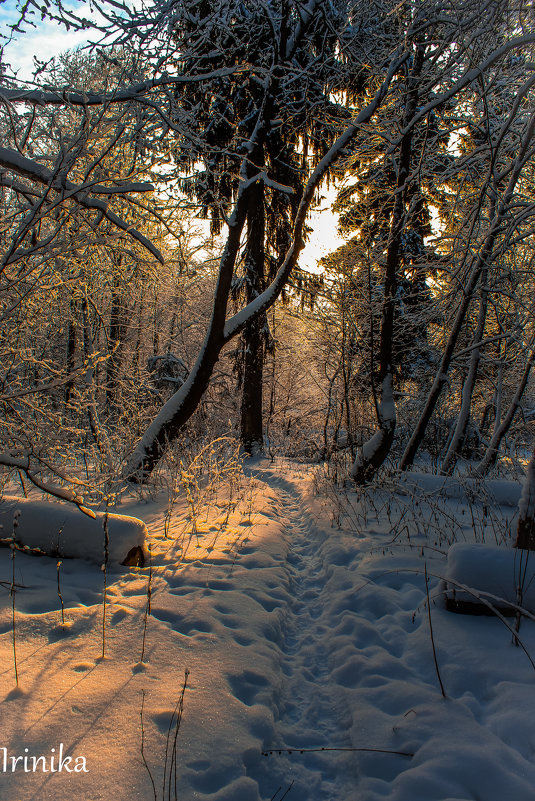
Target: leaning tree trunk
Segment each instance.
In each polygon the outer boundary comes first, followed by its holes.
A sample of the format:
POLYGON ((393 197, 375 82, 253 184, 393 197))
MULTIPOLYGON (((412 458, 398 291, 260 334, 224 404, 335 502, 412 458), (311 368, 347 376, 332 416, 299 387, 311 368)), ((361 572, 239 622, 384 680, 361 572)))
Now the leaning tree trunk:
MULTIPOLYGON (((244 363, 240 426, 240 437, 244 450, 250 454, 262 449, 263 443, 263 378, 264 356, 264 327, 267 323, 264 313, 251 320, 246 326, 243 333, 244 363)), ((245 276, 246 292, 246 304, 250 303, 259 296, 264 288, 265 238, 264 182, 258 181, 251 189, 247 218, 246 272, 245 276)))
POLYGON ((126 464, 125 475, 131 481, 141 483, 148 478, 160 459, 168 443, 173 441, 196 409, 207 387, 224 342, 224 331, 227 307, 234 267, 240 244, 241 234, 245 223, 247 202, 247 189, 239 195, 232 217, 229 221, 229 233, 221 261, 218 279, 215 291, 210 324, 199 356, 186 381, 163 407, 160 412, 149 426, 126 464))
MULTIPOLYGON (((292 242, 274 279, 261 295, 227 321, 225 317, 235 261, 239 251, 241 235, 245 222, 248 199, 247 194, 252 184, 264 177, 244 172, 241 188, 232 214, 228 222, 229 233, 221 259, 209 327, 200 354, 186 381, 162 408, 145 432, 126 463, 123 474, 129 481, 142 482, 149 477, 162 455, 167 444, 175 438, 194 412, 207 387, 222 348, 254 318, 266 312, 280 295, 296 263, 304 244, 304 227, 309 208, 322 179, 337 160, 365 122, 371 118, 387 94, 392 79, 408 56, 404 53, 395 57, 383 82, 372 99, 338 138, 313 171, 304 190, 296 215, 292 242)), ((279 187, 286 192, 288 187, 279 187)))
POLYGON ((441 475, 451 475, 455 467, 456 460, 465 436, 469 421, 473 394, 476 383, 480 357, 480 343, 483 338, 486 320, 488 302, 487 269, 482 272, 480 284, 480 303, 476 328, 473 338, 473 342, 468 371, 463 385, 461 406, 452 437, 441 468, 441 475))
POLYGON ((531 550, 535 550, 535 450, 534 450, 527 468, 523 489, 519 505, 519 514, 517 528, 517 535, 515 543, 515 548, 522 548, 531 550))
POLYGON ((409 125, 417 112, 418 102, 418 80, 423 62, 425 46, 420 44, 416 49, 413 67, 407 81, 407 96, 403 118, 403 128, 410 127, 401 140, 395 196, 386 259, 384 289, 379 350, 379 372, 380 394, 376 407, 378 428, 372 436, 359 450, 351 470, 351 476, 359 486, 371 479, 387 457, 393 443, 396 424, 396 411, 393 394, 393 362, 395 311, 399 267, 402 245, 401 241, 406 217, 405 209, 412 153, 413 127, 409 125))
POLYGON ((481 477, 487 474, 492 468, 496 462, 502 440, 507 433, 521 404, 522 397, 526 388, 531 370, 535 362, 535 345, 532 345, 531 351, 519 384, 513 398, 501 423, 495 426, 494 432, 486 452, 483 458, 474 470, 475 475, 481 477))

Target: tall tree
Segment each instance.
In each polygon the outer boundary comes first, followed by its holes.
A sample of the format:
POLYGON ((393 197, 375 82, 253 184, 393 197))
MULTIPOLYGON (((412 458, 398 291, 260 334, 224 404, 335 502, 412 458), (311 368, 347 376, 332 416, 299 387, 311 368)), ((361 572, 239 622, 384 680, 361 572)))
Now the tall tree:
MULTIPOLYGON (((504 165, 499 171, 499 177, 503 184, 495 203, 490 204, 486 213, 482 212, 481 200, 492 188, 492 181, 487 172, 472 214, 467 223, 470 235, 463 239, 461 264, 456 269, 455 277, 460 286, 460 298, 434 382, 409 442, 401 459, 401 468, 406 469, 412 464, 416 453, 423 439, 427 425, 432 415, 447 379, 449 369, 469 310, 482 280, 512 246, 520 221, 531 229, 535 207, 531 202, 526 207, 523 203, 521 214, 517 216, 519 193, 523 174, 535 155, 535 117, 524 101, 530 94, 535 81, 531 78, 520 85, 518 94, 497 134, 494 149, 496 155, 504 144, 504 165), (515 129, 516 148, 512 152, 505 137, 512 125, 515 129)), ((474 377, 470 378, 467 402, 471 394, 474 377)), ((485 307, 485 295, 480 296, 482 313, 485 307)), ((480 320, 479 328, 483 330, 484 320, 480 320)))
MULTIPOLYGON (((428 350, 426 329, 429 323, 430 292, 425 279, 433 272, 432 262, 436 256, 425 244, 425 237, 430 234, 429 194, 425 195, 426 167, 437 165, 445 144, 434 112, 414 127, 412 121, 430 89, 428 58, 432 55, 424 41, 407 42, 411 57, 398 79, 389 104, 382 109, 376 138, 355 142, 352 160, 356 178, 340 194, 337 204, 342 229, 357 233, 351 241, 356 273, 361 272, 360 283, 368 282, 370 304, 379 284, 382 288, 382 308, 379 320, 374 321, 375 313, 370 309, 369 318, 378 333, 370 338, 369 374, 379 428, 357 455, 351 474, 359 484, 369 479, 385 459, 392 445, 396 423, 394 385, 396 381, 407 379, 428 350), (386 145, 394 139, 399 128, 404 131, 394 148, 386 145)), ((412 20, 400 11, 398 23, 401 29, 410 27, 412 20)))
MULTIPOLYGON (((191 135, 178 141, 177 162, 192 175, 181 182, 187 192, 201 203, 204 215, 211 215, 213 232, 217 232, 231 201, 238 193, 241 143, 252 135, 261 113, 271 120, 248 157, 253 169, 270 180, 258 180, 249 193, 245 222, 246 234, 243 250, 233 281, 233 299, 251 304, 274 277, 290 244, 292 227, 302 191, 304 175, 316 158, 334 139, 346 114, 332 94, 340 89, 341 56, 345 46, 339 35, 347 29, 347 9, 344 4, 297 3, 286 0, 271 0, 266 4, 226 2, 216 6, 184 3, 176 20, 176 46, 189 54, 179 63, 184 75, 200 65, 211 72, 239 63, 249 65, 253 72, 204 81, 197 91, 183 86, 180 103, 188 109, 197 136, 191 145, 191 135), (260 76, 270 72, 274 77, 267 92, 260 76), (209 29, 218 33, 207 40, 204 32, 209 29), (204 168, 197 169, 200 158, 204 168)), ((265 349, 269 339, 267 317, 263 314, 248 322, 243 331, 239 371, 242 388, 240 433, 244 447, 249 452, 262 446, 263 368, 265 349)))

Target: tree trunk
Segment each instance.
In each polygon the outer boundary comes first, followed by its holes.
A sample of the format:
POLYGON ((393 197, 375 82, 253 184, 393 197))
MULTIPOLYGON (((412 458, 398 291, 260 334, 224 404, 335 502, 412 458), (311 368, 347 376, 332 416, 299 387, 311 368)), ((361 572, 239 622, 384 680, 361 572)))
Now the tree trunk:
MULTIPOLYGON (((405 208, 412 153, 413 127, 411 126, 401 140, 395 198, 390 227, 389 241, 387 250, 379 352, 379 379, 381 387, 380 398, 376 406, 378 429, 359 451, 351 469, 351 476, 359 486, 371 479, 387 457, 393 443, 396 424, 396 411, 393 394, 393 362, 395 309, 401 248, 401 242, 406 216, 405 208)), ((425 45, 417 45, 413 66, 407 81, 407 96, 402 123, 404 128, 409 125, 416 113, 418 105, 418 79, 422 68, 425 50, 425 45)))
POLYGON ((515 548, 522 548, 530 550, 535 550, 535 450, 534 450, 527 468, 521 497, 519 505, 519 514, 517 528, 517 535, 515 543, 515 548))
POLYGON ((512 423, 517 410, 520 406, 522 397, 528 382, 529 376, 535 360, 535 345, 533 345, 531 350, 522 376, 518 387, 504 417, 503 421, 495 426, 494 432, 484 457, 479 463, 475 469, 474 474, 481 477, 485 475, 492 469, 497 459, 501 442, 504 437, 507 433, 512 423))
POLYGON ((229 221, 229 233, 221 261, 219 274, 214 296, 211 319, 205 339, 197 360, 186 381, 164 406, 148 428, 128 461, 125 469, 126 477, 135 482, 142 482, 149 476, 159 460, 167 444, 175 439, 179 431, 196 409, 206 389, 224 343, 224 333, 227 305, 232 279, 234 266, 239 249, 242 231, 245 223, 248 199, 246 189, 239 196, 232 216, 229 221))
POLYGON ((119 375, 122 362, 122 354, 127 328, 127 320, 120 280, 116 275, 113 281, 111 292, 111 303, 109 329, 109 348, 106 373, 106 405, 109 409, 118 405, 119 375))
POLYGON ((480 286, 480 303, 476 328, 473 338, 473 347, 471 353, 468 371, 463 385, 461 406, 452 438, 442 464, 441 475, 451 475, 455 467, 458 453, 461 448, 466 432, 470 418, 470 414, 473 392, 475 387, 480 359, 480 349, 479 344, 483 339, 486 320, 488 300, 487 275, 487 269, 482 271, 480 286))
POLYGON ((85 377, 88 397, 87 404, 87 412, 91 433, 108 470, 112 473, 113 467, 110 447, 106 432, 101 425, 98 412, 95 383, 95 357, 87 294, 83 295, 82 301, 83 337, 84 355, 88 366, 85 377))
MULTIPOLYGON (((244 370, 241 407, 240 438, 245 451, 250 454, 262 450, 263 444, 263 400, 264 328, 267 323, 265 314, 261 314, 246 325, 243 335, 244 349, 244 370)), ((258 181, 251 189, 247 218, 246 285, 246 303, 248 304, 260 295, 264 287, 265 249, 265 231, 264 182, 258 181)), ((263 159, 259 162, 255 158, 255 163, 263 163, 263 159)), ((258 155, 262 158, 261 151, 258 155)))
POLYGON ((69 377, 65 387, 65 404, 68 405, 71 399, 74 389, 74 379, 72 376, 75 364, 75 360, 77 340, 77 306, 75 298, 71 296, 69 307, 69 315, 67 335, 67 343, 66 364, 69 377))
POLYGON ((246 453, 251 454, 261 451, 263 447, 263 382, 264 342, 263 329, 265 322, 265 315, 261 315, 250 322, 246 327, 244 336, 245 342, 244 372, 240 418, 240 439, 246 453))
POLYGON ((351 476, 357 484, 361 485, 370 480, 386 458, 391 448, 394 436, 396 421, 396 416, 392 388, 392 374, 388 373, 383 380, 381 390, 381 398, 377 408, 377 415, 379 425, 378 429, 366 443, 361 447, 351 470, 351 476))

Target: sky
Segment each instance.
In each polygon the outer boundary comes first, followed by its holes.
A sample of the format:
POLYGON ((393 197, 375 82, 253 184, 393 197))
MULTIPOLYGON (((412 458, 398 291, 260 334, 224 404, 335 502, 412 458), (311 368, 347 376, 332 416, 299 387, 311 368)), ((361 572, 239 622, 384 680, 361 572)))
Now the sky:
MULTIPOLYGON (((81 31, 66 31, 61 25, 48 21, 42 21, 36 13, 34 17, 36 28, 28 27, 23 34, 18 34, 4 46, 4 60, 17 72, 19 80, 31 82, 34 68, 34 56, 43 61, 70 49, 82 46, 87 40, 87 35, 81 31)), ((337 232, 337 217, 331 213, 330 208, 337 192, 331 187, 322 191, 323 198, 318 209, 310 215, 308 223, 312 230, 299 261, 302 269, 315 271, 319 260, 338 247, 345 241, 337 232)), ((10 31, 7 26, 17 20, 16 0, 0 0, 0 34, 4 37, 9 36, 10 31)), ((77 4, 80 10, 83 5, 77 4)), ((88 14, 87 7, 84 13, 88 14)))
MULTIPOLYGON (((35 27, 28 26, 25 32, 16 34, 14 38, 5 45, 4 54, 4 59, 18 74, 20 80, 31 81, 34 67, 33 55, 42 61, 49 59, 63 51, 77 47, 87 42, 87 36, 84 32, 68 31, 58 24, 48 21, 41 21, 36 13, 33 18, 35 22, 35 27)), ((0 32, 3 37, 10 35, 9 24, 15 22, 18 18, 15 0, 0 0, 0 32)))

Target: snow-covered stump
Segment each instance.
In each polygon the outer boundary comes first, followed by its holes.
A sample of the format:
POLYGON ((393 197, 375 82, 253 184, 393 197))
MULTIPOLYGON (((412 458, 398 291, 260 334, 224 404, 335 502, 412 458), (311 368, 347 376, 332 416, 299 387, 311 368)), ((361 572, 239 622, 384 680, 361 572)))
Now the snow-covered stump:
MULTIPOLYGON (((57 502, 47 502, 5 496, 0 503, 0 544, 10 546, 13 538, 13 522, 16 511, 20 511, 15 542, 21 548, 30 552, 60 558, 82 558, 100 565, 105 562, 105 512, 96 512, 94 519, 80 511, 77 507, 57 502)), ((144 566, 146 553, 145 542, 147 531, 145 524, 138 518, 108 513, 107 518, 108 566, 144 566)))
POLYGON ((492 615, 498 613, 505 616, 515 616, 522 609, 535 615, 535 555, 526 550, 476 544, 456 543, 448 550, 447 568, 442 587, 446 609, 450 611, 476 615, 492 615))

